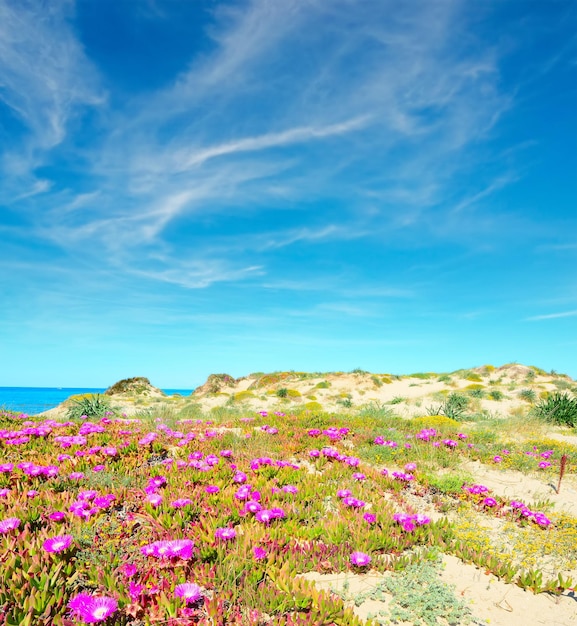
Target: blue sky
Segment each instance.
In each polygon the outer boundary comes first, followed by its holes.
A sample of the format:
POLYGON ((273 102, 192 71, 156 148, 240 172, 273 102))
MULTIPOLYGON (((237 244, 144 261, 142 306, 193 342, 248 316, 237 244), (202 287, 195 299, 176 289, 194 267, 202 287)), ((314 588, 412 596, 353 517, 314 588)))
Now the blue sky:
POLYGON ((143 375, 160 387, 192 388, 214 371, 238 375, 271 370, 346 371, 359 367, 376 372, 450 371, 459 368, 515 361, 577 375, 577 4, 572 0, 362 0, 119 0, 0 0, 0 386, 106 386, 123 377, 143 375))

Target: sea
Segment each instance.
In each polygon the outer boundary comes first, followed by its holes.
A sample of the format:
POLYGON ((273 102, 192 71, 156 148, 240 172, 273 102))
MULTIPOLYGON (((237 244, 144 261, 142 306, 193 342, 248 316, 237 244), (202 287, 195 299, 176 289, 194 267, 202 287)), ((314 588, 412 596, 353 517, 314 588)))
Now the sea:
MULTIPOLYGON (((0 412, 3 410, 8 410, 29 415, 34 415, 48 410, 57 406, 72 395, 88 393, 103 393, 106 388, 66 388, 30 387, 0 387, 0 412)), ((186 397, 192 393, 193 389, 162 389, 168 395, 179 394, 186 397)))

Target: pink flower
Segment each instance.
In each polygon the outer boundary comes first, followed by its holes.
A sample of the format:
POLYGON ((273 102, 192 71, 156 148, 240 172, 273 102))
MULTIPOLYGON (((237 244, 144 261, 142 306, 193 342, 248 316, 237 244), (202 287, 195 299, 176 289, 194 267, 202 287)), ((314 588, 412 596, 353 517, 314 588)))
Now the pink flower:
POLYGON ((176 586, 174 590, 174 595, 181 598, 185 600, 187 604, 191 604, 197 602, 202 596, 202 589, 197 584, 193 583, 183 583, 176 586))
POLYGON ((20 518, 12 517, 4 520, 0 521, 0 534, 4 534, 11 530, 17 529, 21 522, 20 518))
POLYGON ((135 583, 134 581, 130 581, 128 589, 129 596, 133 601, 137 599, 145 589, 145 585, 135 583))
POLYGON ((235 539, 237 535, 236 531, 232 528, 222 527, 216 529, 215 534, 215 539, 220 539, 226 541, 235 539))
POLYGON ((259 502, 251 500, 246 503, 245 507, 245 511, 247 511, 251 513, 257 513, 262 510, 262 506, 259 502))
POLYGON ((155 493, 151 494, 146 497, 146 501, 152 505, 150 506, 156 507, 160 506, 163 500, 163 496, 159 494, 153 494, 155 493))
POLYGON ((263 510, 257 512, 255 516, 255 519, 260 522, 268 525, 274 518, 274 517, 271 511, 267 509, 263 509, 263 510))
POLYGON ((408 472, 415 471, 417 468, 417 464, 413 462, 405 464, 404 469, 408 472))
POLYGON ((174 508, 182 508, 191 504, 192 504, 192 500, 188 498, 181 498, 171 502, 171 506, 174 508))
POLYGON ((73 598, 68 605, 76 615, 79 618, 85 623, 94 623, 104 621, 118 609, 118 604, 116 600, 112 598, 103 596, 92 596, 85 593, 81 593, 73 598))
POLYGON ((477 495, 488 492, 490 490, 486 486, 478 484, 474 484, 473 486, 467 487, 463 486, 463 489, 467 490, 469 493, 477 495))
POLYGON ((363 501, 359 499, 355 498, 351 496, 347 496, 347 497, 342 498, 342 501, 345 506, 348 506, 354 508, 362 508, 367 504, 363 501))
POLYGON ((62 521, 65 517, 65 513, 60 511, 55 511, 48 516, 50 520, 55 521, 62 521))
POLYGON ((539 463, 538 466, 540 469, 544 469, 551 466, 551 462, 545 461, 543 461, 539 463))
POLYGON ((72 543, 73 539, 72 535, 62 535, 44 540, 43 547, 46 552, 53 553, 58 553, 63 551, 69 548, 72 543))
POLYGON ((136 574, 137 573, 137 569, 136 565, 128 563, 124 565, 123 565, 121 569, 125 577, 130 578, 136 574))
POLYGON ((363 516, 363 518, 367 523, 372 524, 376 522, 376 515, 375 515, 371 513, 365 513, 363 516))
POLYGON ((496 463, 500 463, 502 461, 502 457, 498 455, 495 455, 493 458, 493 462, 496 463))
POLYGON ((195 543, 191 540, 186 539, 182 540, 169 540, 157 541, 142 547, 141 552, 146 556, 153 556, 157 558, 175 558, 188 559, 192 558, 192 550, 195 543))
POLYGON ((205 488, 205 492, 209 494, 215 494, 219 493, 220 489, 218 486, 214 485, 207 485, 205 488))
POLYGON ((491 497, 486 497, 482 502, 483 506, 488 507, 493 507, 497 505, 497 501, 493 498, 491 497))
POLYGON ((350 554, 350 562, 354 565, 358 567, 364 567, 371 563, 371 557, 367 554, 362 552, 356 551, 350 554))
POLYGON ((253 555, 255 560, 261 560, 266 558, 267 557, 267 553, 265 549, 259 546, 257 546, 253 548, 253 555))
POLYGON ((552 522, 542 513, 535 513, 534 516, 534 521, 539 525, 543 527, 549 526, 552 522))

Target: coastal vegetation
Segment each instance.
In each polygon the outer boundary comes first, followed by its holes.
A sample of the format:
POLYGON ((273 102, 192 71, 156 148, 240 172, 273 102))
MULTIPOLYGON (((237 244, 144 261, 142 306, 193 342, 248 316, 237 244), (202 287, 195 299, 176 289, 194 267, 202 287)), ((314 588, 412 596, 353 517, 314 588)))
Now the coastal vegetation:
MULTIPOLYGON (((421 408, 421 415, 401 416, 393 412, 400 405, 376 401, 327 412, 320 401, 304 402, 293 378, 276 374, 269 377, 279 410, 250 410, 240 400, 203 408, 200 394, 139 408, 127 416, 120 395, 73 398, 63 419, 3 412, 0 416, 0 624, 61 625, 92 623, 127 626, 150 624, 352 626, 387 624, 485 624, 482 607, 469 604, 442 576, 448 560, 477 567, 494 581, 561 600, 573 592, 577 571, 577 519, 570 509, 577 464, 573 384, 534 405, 521 398, 525 412, 500 417, 480 413, 471 405, 483 399, 450 391, 440 407, 421 408), (515 493, 499 490, 499 476, 519 478, 515 493), (425 585, 430 594, 415 593, 415 586, 425 585), (373 581, 360 591, 355 581, 373 581)), ((326 391, 342 401, 358 397, 340 387, 337 378, 319 387, 329 374, 301 378, 318 394, 326 391)), ((262 386, 244 380, 245 402, 253 402, 262 386)), ((376 389, 372 376, 361 372, 346 374, 367 380, 376 389)), ((214 379, 230 388, 239 381, 214 379)), ((229 400, 243 392, 230 389, 229 400)), ((437 381, 438 375, 416 380, 437 381)), ((527 385, 525 371, 518 384, 527 385)), ((214 391, 204 389, 212 403, 214 391)))

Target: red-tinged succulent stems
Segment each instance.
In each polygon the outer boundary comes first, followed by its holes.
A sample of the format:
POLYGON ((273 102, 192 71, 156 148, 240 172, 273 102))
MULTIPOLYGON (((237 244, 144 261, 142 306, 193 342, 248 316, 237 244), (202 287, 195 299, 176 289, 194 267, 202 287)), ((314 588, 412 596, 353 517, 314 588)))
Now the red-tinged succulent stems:
POLYGON ((567 455, 563 454, 560 461, 559 478, 556 492, 559 493, 562 480, 563 477, 565 472, 567 461, 567 455))

